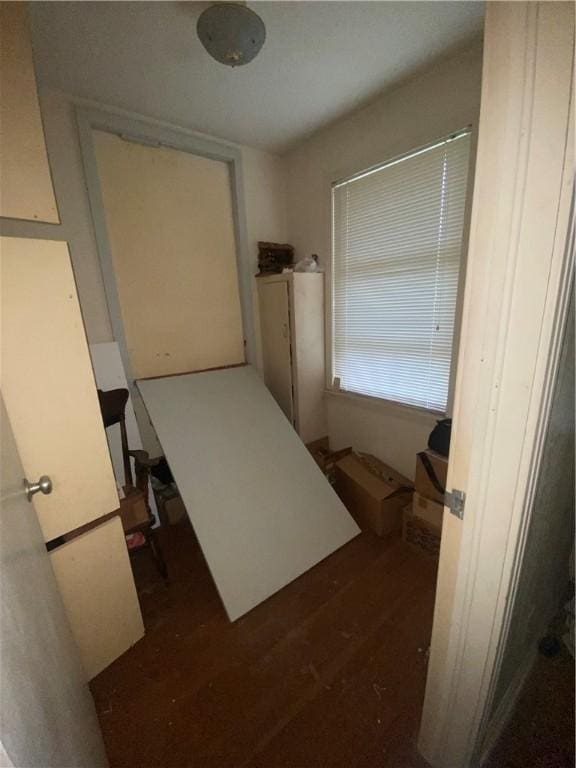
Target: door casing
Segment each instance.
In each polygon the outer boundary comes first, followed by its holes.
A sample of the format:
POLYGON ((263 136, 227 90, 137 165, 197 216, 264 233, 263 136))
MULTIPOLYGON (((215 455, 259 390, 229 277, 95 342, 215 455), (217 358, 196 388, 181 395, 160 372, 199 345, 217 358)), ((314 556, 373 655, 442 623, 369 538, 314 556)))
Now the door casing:
POLYGON ((572 4, 539 2, 493 3, 487 4, 480 126, 470 241, 447 487, 466 491, 464 519, 445 513, 427 686, 418 749, 434 768, 462 768, 478 764, 507 634, 541 457, 574 270, 572 202, 574 157, 572 95, 574 19, 572 4))
POLYGON ((241 311, 245 342, 246 362, 255 364, 256 360, 256 350, 252 300, 251 265, 248 250, 242 160, 241 150, 233 145, 211 139, 191 131, 163 122, 106 108, 98 108, 77 105, 76 112, 81 151, 97 245, 113 333, 119 347, 132 396, 138 402, 140 397, 135 387, 124 330, 110 244, 108 237, 92 130, 111 132, 131 140, 152 146, 163 146, 227 163, 230 170, 231 186, 241 311))

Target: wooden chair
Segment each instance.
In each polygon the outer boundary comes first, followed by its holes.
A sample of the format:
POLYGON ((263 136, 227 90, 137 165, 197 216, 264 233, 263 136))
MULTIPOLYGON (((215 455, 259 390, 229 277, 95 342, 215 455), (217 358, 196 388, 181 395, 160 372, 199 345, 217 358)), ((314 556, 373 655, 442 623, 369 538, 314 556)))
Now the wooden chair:
POLYGON ((142 450, 129 450, 125 420, 125 410, 129 395, 128 389, 116 389, 112 390, 98 390, 99 402, 105 429, 119 423, 123 459, 125 499, 121 499, 120 514, 130 556, 145 548, 149 548, 156 562, 159 571, 163 579, 167 580, 167 568, 153 528, 155 520, 149 505, 149 480, 150 468, 158 463, 159 459, 150 459, 148 453, 142 450), (134 458, 136 481, 134 485, 130 457, 134 458))

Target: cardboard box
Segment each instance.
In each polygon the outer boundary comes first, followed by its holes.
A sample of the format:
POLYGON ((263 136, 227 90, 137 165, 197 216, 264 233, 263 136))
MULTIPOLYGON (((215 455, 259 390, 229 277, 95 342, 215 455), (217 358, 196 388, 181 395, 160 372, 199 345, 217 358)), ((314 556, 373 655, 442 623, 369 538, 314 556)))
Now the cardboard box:
POLYGON ((403 540, 410 546, 435 558, 439 556, 441 537, 441 529, 414 514, 412 505, 408 505, 403 512, 403 540))
POLYGON ((180 495, 171 491, 166 492, 158 492, 155 494, 161 525, 174 525, 186 518, 187 514, 184 504, 180 495))
MULTIPOLYGON (((439 503, 443 504, 443 496, 434 486, 428 475, 421 458, 418 453, 416 463, 415 481, 414 485, 415 489, 420 495, 439 503)), ((436 477, 443 488, 447 487, 446 486, 448 459, 430 450, 426 450, 425 453, 429 460, 434 470, 436 477)))
POLYGON ((432 525, 440 531, 442 530, 443 512, 444 510, 443 505, 424 496, 417 492, 414 492, 412 504, 412 513, 416 516, 432 525))
POLYGON ((330 453, 329 446, 329 440, 327 436, 326 436, 310 442, 306 444, 306 447, 315 459, 316 461, 318 456, 326 455, 330 453))
POLYGON ((120 515, 124 531, 127 532, 140 525, 147 523, 149 519, 149 515, 142 492, 134 488, 125 488, 125 497, 120 500, 120 515))
POLYGON ((402 528, 402 510, 411 500, 413 489, 410 481, 376 458, 367 454, 362 455, 350 453, 338 461, 335 466, 335 489, 350 513, 361 528, 371 530, 381 536, 402 528))
POLYGON ((331 473, 336 462, 348 454, 352 452, 352 448, 348 447, 335 451, 331 451, 328 446, 327 437, 307 445, 308 449, 323 473, 327 475, 331 473))
POLYGON ((165 501, 164 508, 165 514, 169 524, 174 525, 187 517, 186 509, 180 495, 177 495, 165 501))

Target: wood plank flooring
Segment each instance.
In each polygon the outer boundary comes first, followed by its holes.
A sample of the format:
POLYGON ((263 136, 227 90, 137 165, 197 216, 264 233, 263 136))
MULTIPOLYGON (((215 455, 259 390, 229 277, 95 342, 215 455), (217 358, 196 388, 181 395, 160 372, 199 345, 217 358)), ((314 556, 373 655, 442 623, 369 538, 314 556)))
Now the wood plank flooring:
POLYGON ((91 683, 112 768, 321 768, 333 767, 408 768, 421 765, 414 744, 420 720, 432 619, 436 571, 435 562, 407 547, 395 536, 384 540, 365 532, 238 621, 229 624, 190 526, 184 525, 160 531, 170 574, 170 585, 164 588, 145 552, 136 563, 136 576, 147 633, 145 637, 91 683))
POLYGON ((527 680, 511 718, 485 764, 484 768, 573 768, 575 764, 575 695, 574 691, 575 669, 574 659, 562 644, 559 654, 550 658, 539 655, 527 680))

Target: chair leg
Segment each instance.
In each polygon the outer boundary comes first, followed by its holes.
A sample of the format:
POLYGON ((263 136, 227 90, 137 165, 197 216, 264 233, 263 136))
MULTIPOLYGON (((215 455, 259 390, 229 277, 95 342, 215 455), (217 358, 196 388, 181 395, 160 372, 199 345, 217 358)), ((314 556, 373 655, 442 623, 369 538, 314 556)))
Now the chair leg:
POLYGON ((150 547, 160 573, 165 582, 168 579, 167 568, 161 549, 156 538, 154 530, 150 528, 148 535, 150 547))

